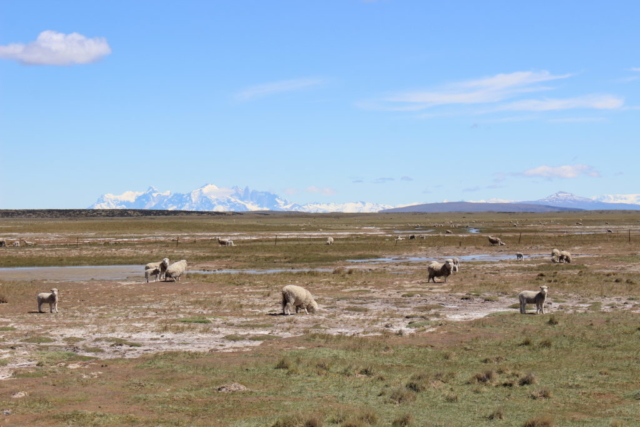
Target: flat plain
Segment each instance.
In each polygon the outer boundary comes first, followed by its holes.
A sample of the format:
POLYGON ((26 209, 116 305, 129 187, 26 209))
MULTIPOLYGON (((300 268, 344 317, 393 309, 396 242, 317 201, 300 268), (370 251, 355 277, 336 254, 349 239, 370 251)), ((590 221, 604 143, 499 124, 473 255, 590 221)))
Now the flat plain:
POLYGON ((98 217, 66 216, 22 218, 19 214, 0 219, 0 235, 9 245, 0 248, 0 420, 1 425, 280 426, 565 426, 633 426, 640 415, 640 214, 631 212, 571 212, 567 213, 341 214, 244 213, 209 216, 98 217), (321 306, 318 313, 282 316, 280 289, 289 283, 307 287, 321 306), (143 265, 164 258, 188 260, 189 266, 181 281, 144 282, 143 265), (537 290, 543 284, 550 288, 544 315, 519 314, 516 295, 523 290, 537 290), (435 283, 427 283, 427 262, 454 257, 461 259, 460 271, 435 283), (60 293, 59 314, 37 313, 36 294, 56 287, 60 293), (552 263, 549 256, 552 248, 571 251, 572 263, 552 263), (490 246, 488 235, 500 237, 507 246, 490 246), (220 246, 216 237, 233 239, 235 246, 220 246), (516 252, 524 253, 524 261, 516 261, 516 252))

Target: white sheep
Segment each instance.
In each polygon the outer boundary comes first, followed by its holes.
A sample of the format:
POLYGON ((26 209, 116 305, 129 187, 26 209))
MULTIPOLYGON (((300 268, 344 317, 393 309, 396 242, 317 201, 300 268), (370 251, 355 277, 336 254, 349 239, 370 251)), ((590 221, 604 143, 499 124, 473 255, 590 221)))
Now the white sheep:
POLYGON ((571 259, 572 260, 570 252, 566 251, 561 251, 560 254, 559 258, 558 258, 560 263, 561 262, 571 263, 571 259))
POLYGON ((230 239, 221 239, 218 237, 217 239, 218 243, 222 246, 235 246, 233 241, 230 239))
POLYGON ((314 313, 319 309, 318 305, 309 291, 302 287, 295 285, 287 285, 282 288, 282 310, 283 315, 291 314, 291 308, 294 307, 297 314, 300 308, 309 314, 309 312, 314 313))
POLYGON ((459 259, 456 257, 452 258, 452 259, 454 267, 453 271, 456 272, 460 271, 459 270, 459 259))
POLYGON ((175 281, 179 281, 182 274, 186 271, 187 265, 187 260, 181 260, 170 265, 167 269, 165 273, 165 280, 171 278, 175 281))
POLYGON ((149 276, 156 276, 156 280, 160 280, 164 279, 165 272, 170 264, 169 258, 164 258, 159 262, 152 262, 145 265, 145 277, 149 283, 149 276), (158 270, 158 272, 154 273, 155 270, 158 270))
POLYGON ((42 304, 47 303, 49 304, 51 313, 57 313, 58 309, 57 307, 59 299, 59 294, 57 288, 53 288, 50 293, 39 293, 37 296, 38 312, 43 313, 41 308, 42 304))
POLYGON ((499 237, 488 236, 488 240, 490 241, 491 245, 506 245, 504 242, 503 243, 499 237))
POLYGON ((435 277, 440 277, 444 276, 445 280, 444 279, 445 284, 447 282, 447 278, 452 272, 454 266, 452 260, 448 259, 443 263, 440 263, 435 261, 431 262, 428 266, 428 279, 427 283, 432 280, 435 284, 435 277))
POLYGON ((522 291, 518 296, 520 304, 520 314, 526 314, 526 304, 536 304, 536 314, 544 314, 544 305, 548 291, 548 286, 540 286, 540 292, 532 291, 522 291))
POLYGON ((12 245, 15 247, 20 247, 20 242, 18 241, 13 241, 12 245))
POLYGON ((154 281, 158 280, 161 274, 161 273, 160 269, 156 267, 157 268, 151 268, 145 269, 145 278, 147 283, 149 283, 150 276, 154 276, 154 281))
POLYGON ((517 252, 516 255, 516 259, 518 260, 522 260, 524 259, 524 255, 520 252, 517 252))
POLYGON ((334 241, 333 237, 328 237, 326 241, 326 245, 331 245, 335 242, 334 241))

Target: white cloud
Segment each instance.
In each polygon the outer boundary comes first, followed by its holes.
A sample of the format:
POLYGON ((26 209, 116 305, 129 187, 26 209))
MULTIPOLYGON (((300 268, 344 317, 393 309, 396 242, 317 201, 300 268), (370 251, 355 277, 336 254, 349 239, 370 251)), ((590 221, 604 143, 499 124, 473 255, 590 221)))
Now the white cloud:
POLYGON ((0 59, 14 60, 24 65, 52 65, 61 66, 77 64, 85 64, 95 62, 110 54, 112 50, 104 37, 88 38, 78 33, 65 34, 54 31, 44 31, 39 34, 37 40, 26 44, 16 43, 0 47, 0 59))
POLYGON ((580 97, 561 99, 525 100, 513 102, 496 108, 495 111, 537 111, 535 112, 575 109, 616 109, 621 108, 624 104, 624 100, 618 97, 607 95, 588 95, 580 97))
MULTIPOLYGON (((538 72, 516 72, 508 74, 498 74, 494 76, 473 80, 455 83, 446 86, 442 89, 433 91, 415 91, 399 93, 384 98, 377 104, 383 109, 414 111, 441 105, 462 104, 478 104, 495 103, 509 99, 519 94, 547 90, 551 88, 537 85, 543 82, 568 78, 572 74, 558 75, 553 75, 546 71, 538 72)), ((360 103, 361 106, 374 106, 376 103, 360 103)))
POLYGON ((558 178, 567 179, 576 178, 582 175, 593 177, 600 177, 600 173, 590 166, 584 165, 566 165, 555 167, 545 166, 540 166, 536 168, 530 169, 521 174, 528 177, 541 177, 551 179, 558 178))
POLYGON ((400 179, 400 180, 405 181, 413 181, 413 178, 409 176, 402 176, 400 179))
POLYGON ((629 70, 636 72, 640 72, 640 68, 632 68, 629 70))
POLYGON ((323 188, 315 186, 311 186, 305 189, 305 191, 309 193, 320 194, 324 196, 332 196, 337 194, 338 193, 336 190, 326 187, 323 188))
POLYGON ((609 121, 605 118, 599 117, 575 117, 573 118, 569 118, 555 119, 549 120, 549 122, 556 123, 596 123, 605 122, 609 121))
POLYGON ((386 184, 384 183, 395 181, 395 178, 387 177, 380 177, 373 181, 376 184, 386 184))
POLYGON ((325 83, 325 79, 313 78, 304 78, 300 79, 296 79, 276 82, 267 83, 249 87, 241 91, 235 95, 236 100, 245 101, 253 99, 260 98, 281 93, 296 91, 323 84, 325 83))
POLYGON ((299 192, 299 190, 295 188, 288 188, 284 190, 284 193, 290 196, 297 195, 299 192))

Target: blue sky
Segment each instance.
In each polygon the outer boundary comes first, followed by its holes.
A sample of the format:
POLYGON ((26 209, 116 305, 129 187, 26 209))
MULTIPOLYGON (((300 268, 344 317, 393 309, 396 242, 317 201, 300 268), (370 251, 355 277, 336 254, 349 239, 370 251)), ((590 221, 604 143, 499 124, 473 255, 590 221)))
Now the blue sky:
POLYGON ((0 3, 0 208, 85 208, 102 194, 154 188, 186 193, 207 183, 275 192, 296 203, 367 201, 393 205, 450 200, 536 200, 562 190, 585 196, 640 193, 639 142, 640 104, 639 1, 557 2, 380 0, 200 1, 14 1, 0 3))

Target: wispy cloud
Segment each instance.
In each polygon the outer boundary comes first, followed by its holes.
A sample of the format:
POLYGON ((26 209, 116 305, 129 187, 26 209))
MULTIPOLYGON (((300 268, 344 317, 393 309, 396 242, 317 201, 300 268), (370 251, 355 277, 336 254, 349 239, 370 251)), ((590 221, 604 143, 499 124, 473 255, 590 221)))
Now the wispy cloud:
POLYGON ((561 99, 525 100, 508 103, 495 109, 495 111, 533 111, 537 112, 548 111, 574 109, 599 109, 604 110, 621 108, 624 104, 624 99, 610 95, 588 95, 580 97, 561 99))
POLYGON ((413 181, 413 178, 409 176, 402 176, 400 179, 400 180, 405 181, 413 181))
POLYGON ((539 71, 504 73, 478 79, 452 83, 432 90, 399 92, 371 100, 361 101, 355 104, 360 108, 373 110, 415 112, 428 110, 416 116, 427 119, 434 117, 487 114, 508 111, 534 112, 539 113, 575 109, 589 109, 606 110, 621 109, 624 105, 624 98, 609 94, 591 94, 567 98, 532 98, 533 93, 555 90, 548 83, 570 78, 574 74, 563 74, 555 75, 543 70, 539 71))
POLYGON ((549 179, 553 179, 557 178, 564 179, 570 179, 585 175, 591 177, 600 177, 600 173, 591 166, 583 165, 577 164, 579 165, 567 165, 554 167, 548 166, 541 166, 524 171, 521 175, 528 177, 541 177, 549 179))
POLYGON ((383 98, 377 102, 380 109, 403 111, 416 111, 436 106, 456 104, 485 104, 494 103, 510 99, 519 94, 547 90, 551 89, 538 84, 550 81, 568 78, 572 74, 554 75, 546 71, 538 72, 516 72, 508 74, 499 74, 489 77, 450 84, 440 89, 427 91, 414 91, 397 93, 383 98))
POLYGON ((461 191, 465 192, 476 192, 481 190, 481 188, 477 186, 476 187, 472 187, 466 188, 461 191))
POLYGON ((372 182, 374 182, 376 184, 386 184, 384 183, 395 181, 395 178, 387 177, 380 177, 382 178, 378 178, 372 182))
POLYGON ((596 123, 607 122, 608 119, 600 117, 576 117, 572 118, 568 118, 552 119, 548 122, 557 123, 596 123))
POLYGON ((639 72, 640 72, 640 68, 630 68, 630 71, 639 72))
POLYGON ((44 65, 65 66, 69 65, 93 63, 112 53, 111 49, 104 37, 88 38, 78 33, 65 34, 50 30, 41 32, 35 41, 27 43, 15 43, 0 47, 0 59, 14 60, 24 65, 44 65))
POLYGON ((297 195, 299 192, 299 190, 295 188, 288 188, 284 190, 284 193, 290 196, 297 195))
POLYGON ((244 89, 236 94, 235 98, 240 101, 246 101, 283 93, 297 91, 321 85, 327 82, 325 79, 317 78, 303 78, 297 79, 266 83, 249 87, 244 89))
POLYGON ((304 190, 309 193, 319 194, 325 196, 332 196, 337 194, 338 193, 336 190, 326 187, 309 186, 304 190))

